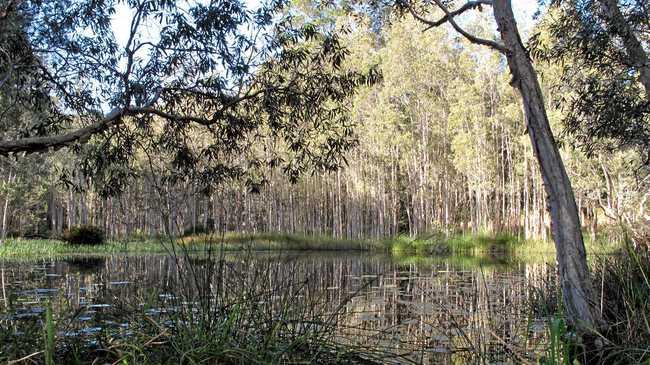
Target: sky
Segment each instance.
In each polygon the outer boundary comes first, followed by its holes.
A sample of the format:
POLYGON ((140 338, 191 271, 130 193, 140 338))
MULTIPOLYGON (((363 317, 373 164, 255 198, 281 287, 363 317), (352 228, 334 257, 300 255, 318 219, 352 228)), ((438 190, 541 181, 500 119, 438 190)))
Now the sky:
MULTIPOLYGON (((526 34, 534 24, 533 17, 538 7, 538 0, 512 0, 513 10, 524 39, 526 34)), ((118 8, 112 23, 115 35, 119 44, 124 45, 126 44, 128 37, 128 32, 131 20, 131 11, 122 3, 118 8)), ((245 0, 246 2, 251 8, 255 8, 259 0, 245 0)))
POLYGON ((516 19, 520 28, 520 32, 524 34, 528 32, 535 23, 533 18, 539 6, 538 4, 538 0, 512 0, 512 4, 516 19))

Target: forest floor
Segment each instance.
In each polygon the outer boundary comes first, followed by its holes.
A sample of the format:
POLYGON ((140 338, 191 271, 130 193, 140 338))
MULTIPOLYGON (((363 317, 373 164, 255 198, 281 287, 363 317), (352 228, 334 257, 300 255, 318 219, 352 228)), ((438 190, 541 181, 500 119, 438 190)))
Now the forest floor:
MULTIPOLYGON (((112 240, 100 245, 73 245, 57 239, 9 239, 0 245, 0 258, 13 259, 23 259, 80 255, 139 254, 156 253, 166 253, 181 248, 191 253, 200 253, 209 248, 227 251, 351 251, 387 253, 400 257, 429 257, 470 256, 510 257, 524 259, 554 258, 555 250, 553 242, 524 240, 508 234, 489 235, 485 234, 460 234, 451 236, 435 235, 413 238, 406 236, 380 240, 357 240, 337 239, 326 236, 314 236, 276 233, 244 234, 226 233, 228 234, 193 235, 172 240, 167 238, 145 238, 118 240, 112 240)), ((586 241, 588 254, 610 254, 620 250, 621 246, 617 244, 605 244, 586 241)))

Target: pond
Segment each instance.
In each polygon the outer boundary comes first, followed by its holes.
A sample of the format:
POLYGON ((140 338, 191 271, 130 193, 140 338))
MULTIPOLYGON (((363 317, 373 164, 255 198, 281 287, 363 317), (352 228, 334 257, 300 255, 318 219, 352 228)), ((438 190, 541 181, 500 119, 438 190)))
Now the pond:
MULTIPOLYGON (((548 336, 546 310, 534 298, 537 290, 556 291, 555 267, 548 263, 528 263, 460 258, 432 259, 402 259, 381 255, 366 255, 352 252, 316 253, 252 253, 214 258, 196 257, 174 258, 164 255, 92 257, 81 257, 33 262, 0 262, 0 322, 14 334, 5 334, 4 342, 28 333, 30 326, 41 326, 47 306, 51 306, 57 320, 57 337, 84 337, 92 343, 96 334, 128 328, 135 312, 142 313, 162 326, 168 324, 173 313, 189 309, 193 313, 208 312, 219 303, 253 302, 274 318, 280 312, 304 319, 326 318, 337 341, 385 354, 385 362, 455 363, 470 359, 533 361, 544 347, 548 336)), ((27 340, 22 346, 32 346, 27 340)))

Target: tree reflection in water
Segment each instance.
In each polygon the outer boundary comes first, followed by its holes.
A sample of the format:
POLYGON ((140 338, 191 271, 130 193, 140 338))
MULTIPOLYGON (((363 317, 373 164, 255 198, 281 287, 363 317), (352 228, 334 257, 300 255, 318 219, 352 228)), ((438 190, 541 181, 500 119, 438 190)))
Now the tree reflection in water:
POLYGON ((459 359, 534 359, 544 344, 546 333, 544 311, 531 305, 532 288, 555 286, 555 268, 546 264, 499 264, 483 266, 440 260, 409 263, 396 262, 385 256, 314 254, 254 254, 226 256, 221 260, 209 260, 198 257, 174 260, 165 256, 119 256, 24 263, 2 263, 2 320, 18 332, 30 323, 28 318, 40 318, 45 302, 50 300, 62 326, 62 335, 88 336, 105 328, 128 328, 135 315, 142 313, 164 326, 171 314, 182 312, 202 323, 216 322, 229 306, 244 301, 272 317, 282 312, 283 318, 294 318, 293 328, 308 326, 315 319, 334 326, 338 343, 392 356, 397 354, 417 362, 453 362, 459 359))

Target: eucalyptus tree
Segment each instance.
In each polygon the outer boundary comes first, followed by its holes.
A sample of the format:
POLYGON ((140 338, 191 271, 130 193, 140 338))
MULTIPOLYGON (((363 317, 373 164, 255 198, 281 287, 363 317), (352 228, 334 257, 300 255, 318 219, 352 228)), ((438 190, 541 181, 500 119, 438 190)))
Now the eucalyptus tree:
POLYGON ((197 178, 206 188, 232 178, 245 179, 252 190, 265 183, 262 166, 279 166, 294 180, 310 166, 322 169, 334 169, 341 163, 340 154, 355 143, 354 133, 346 112, 347 101, 359 84, 373 80, 377 75, 371 72, 364 74, 339 68, 348 53, 336 35, 321 27, 303 23, 296 27, 284 0, 264 2, 258 8, 249 8, 242 1, 122 0, 13 0, 0 2, 0 81, 1 155, 18 157, 25 154, 55 150, 66 147, 85 156, 79 164, 84 174, 95 177, 104 194, 118 194, 134 171, 138 160, 168 160, 168 177, 175 179, 197 178), (266 145, 287 151, 282 159, 273 153, 261 155, 252 147, 266 140, 274 141, 266 145))
POLYGON ((565 125, 568 131, 573 134, 587 151, 592 153, 599 149, 614 150, 621 148, 635 149, 642 157, 641 165, 650 166, 650 59, 647 53, 648 35, 650 31, 650 4, 643 0, 624 1, 610 0, 552 0, 547 14, 538 28, 539 32, 530 41, 535 58, 563 65, 560 79, 556 86, 555 100, 566 109, 565 125))
POLYGON ((510 0, 481 0, 464 2, 455 9, 451 9, 452 1, 433 0, 433 5, 400 2, 396 5, 429 27, 437 27, 447 23, 457 32, 472 43, 488 47, 505 56, 512 78, 510 83, 519 93, 522 99, 528 134, 541 169, 545 189, 548 196, 547 202, 550 212, 552 224, 552 233, 555 243, 566 317, 570 324, 584 333, 600 327, 602 320, 594 299, 593 287, 590 281, 580 221, 572 187, 557 146, 550 125, 541 88, 527 48, 522 43, 510 0), (500 39, 481 38, 467 31, 457 20, 458 16, 473 10, 481 10, 488 7, 492 8, 500 39), (442 17, 436 21, 430 18, 432 8, 442 12, 442 17))

